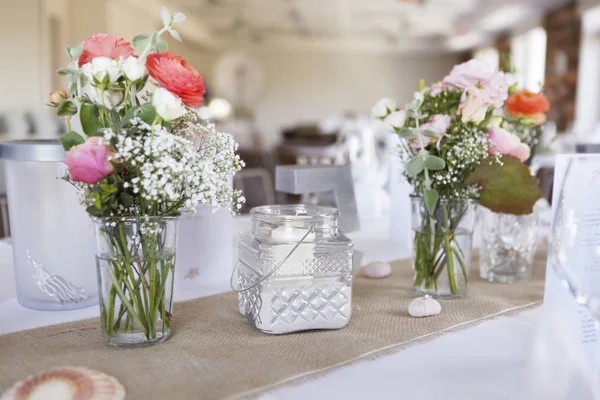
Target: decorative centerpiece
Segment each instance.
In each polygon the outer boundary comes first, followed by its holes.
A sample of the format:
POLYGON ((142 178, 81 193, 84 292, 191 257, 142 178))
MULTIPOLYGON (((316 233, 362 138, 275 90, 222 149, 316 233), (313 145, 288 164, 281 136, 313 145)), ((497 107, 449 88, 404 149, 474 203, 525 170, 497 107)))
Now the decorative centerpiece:
POLYGON ((352 242, 338 230, 339 211, 333 208, 305 205, 276 205, 257 207, 251 210, 253 230, 243 233, 240 239, 237 284, 239 295, 239 311, 249 319, 263 333, 280 334, 303 330, 344 328, 349 322, 351 317, 352 278, 352 242))
MULTIPOLYGON (((481 213, 482 241, 480 263, 480 276, 484 279, 494 282, 511 283, 524 283, 529 281, 532 275, 533 261, 538 241, 537 233, 538 223, 536 212, 520 215, 492 211, 483 207, 481 213)), ((497 124, 502 128, 515 134, 531 148, 531 155, 524 163, 529 164, 536 150, 539 146, 546 120, 546 112, 550 109, 550 104, 544 93, 536 93, 526 90, 521 90, 511 94, 505 105, 502 117, 497 119, 497 124)))
POLYGON ((529 156, 530 148, 515 135, 492 124, 494 115, 500 112, 514 86, 510 88, 504 73, 497 71, 482 60, 474 59, 457 66, 440 82, 428 88, 422 81, 412 100, 403 110, 398 110, 393 99, 382 99, 373 108, 372 115, 381 119, 402 138, 399 154, 405 165, 404 175, 415 191, 412 200, 414 287, 418 294, 442 297, 459 297, 466 295, 476 204, 481 204, 495 211, 516 214, 530 213, 534 204, 541 196, 537 183, 523 163, 529 156))
POLYGON ((167 45, 160 37, 166 32, 179 41, 179 36, 173 27, 186 19, 182 13, 171 14, 163 8, 162 17, 164 26, 159 32, 135 36, 132 46, 122 38, 108 34, 95 34, 76 47, 67 49, 72 61, 67 68, 60 69, 59 73, 68 77, 71 86, 53 99, 59 116, 65 117, 70 130, 69 118, 79 115, 83 132, 70 131, 60 139, 67 153, 64 162, 68 167, 68 175, 64 178, 80 190, 80 199, 95 224, 101 321, 104 335, 109 344, 132 346, 161 342, 171 335, 173 282, 176 252, 177 219, 182 211, 194 210, 198 203, 225 208, 235 213, 240 207, 244 197, 229 187, 228 178, 244 165, 234 151, 237 147, 231 136, 216 131, 213 125, 202 123, 194 109, 202 104, 205 91, 203 80, 199 73, 179 56, 166 51, 167 45))

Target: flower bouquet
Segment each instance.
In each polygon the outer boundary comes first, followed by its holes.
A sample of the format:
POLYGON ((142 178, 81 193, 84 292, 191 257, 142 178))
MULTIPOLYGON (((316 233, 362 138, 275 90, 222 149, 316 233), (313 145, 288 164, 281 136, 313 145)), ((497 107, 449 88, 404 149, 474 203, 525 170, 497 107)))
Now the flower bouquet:
POLYGON ((504 73, 498 72, 484 61, 475 59, 456 66, 441 82, 427 88, 422 81, 410 104, 399 111, 393 99, 382 99, 373 107, 372 114, 391 127, 402 139, 399 154, 405 164, 404 175, 413 188, 412 205, 412 222, 414 233, 413 257, 415 274, 414 282, 415 290, 419 293, 450 297, 463 296, 466 292, 476 204, 479 203, 495 211, 517 214, 530 213, 534 204, 541 196, 537 183, 523 163, 530 155, 530 148, 514 134, 491 123, 495 114, 499 114, 511 89, 504 73))
POLYGON ((67 49, 72 62, 57 73, 68 76, 70 88, 53 93, 50 100, 58 115, 66 118, 69 130, 60 140, 67 153, 64 162, 68 167, 68 173, 64 178, 80 189, 81 201, 94 221, 97 240, 97 262, 102 328, 108 343, 118 345, 141 345, 165 340, 171 333, 173 284, 176 249, 177 219, 181 211, 192 210, 200 203, 237 212, 244 200, 241 193, 230 188, 229 177, 244 166, 236 152, 237 145, 230 135, 217 132, 212 124, 203 124, 194 109, 202 104, 205 91, 202 76, 180 56, 166 51, 167 45, 160 36, 168 32, 174 39, 181 40, 174 26, 186 20, 182 13, 171 14, 163 8, 162 17, 164 27, 156 33, 139 35, 133 38, 133 46, 122 38, 109 34, 94 34, 77 47, 67 49), (70 120, 75 114, 79 117, 83 132, 71 131, 70 120))

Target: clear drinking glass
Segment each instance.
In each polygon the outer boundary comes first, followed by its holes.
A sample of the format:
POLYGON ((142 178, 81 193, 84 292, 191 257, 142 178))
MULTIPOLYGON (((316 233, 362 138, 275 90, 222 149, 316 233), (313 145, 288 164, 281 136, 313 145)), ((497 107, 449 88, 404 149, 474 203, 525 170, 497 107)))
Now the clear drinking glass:
POLYGON ((558 177, 555 183, 561 190, 556 204, 550 251, 551 262, 559 278, 564 281, 578 303, 587 307, 596 320, 600 319, 600 205, 598 196, 591 194, 600 193, 600 157, 588 156, 574 156, 569 162, 564 176, 558 177))
POLYGON ((414 196, 410 199, 412 204, 411 210, 412 218, 413 242, 414 290, 421 295, 430 295, 436 297, 462 297, 466 294, 470 264, 473 233, 477 203, 468 199, 459 199, 439 200, 436 208, 431 215, 428 211, 422 197, 414 196))
POLYGON ((96 255, 102 330, 108 344, 120 346, 142 346, 162 342, 171 335, 173 288, 176 250, 177 216, 160 216, 143 218, 120 218, 116 217, 100 218, 92 217, 95 227, 97 247, 96 255))
POLYGON ((482 241, 480 263, 480 277, 491 282, 510 283, 525 283, 531 280, 533 265, 533 260, 537 246, 537 217, 535 213, 524 215, 518 215, 499 213, 494 212, 482 206, 481 210, 482 232, 482 241))
POLYGON ((244 232, 240 239, 237 282, 239 294, 239 311, 244 315, 262 332, 276 334, 315 329, 337 329, 345 327, 351 318, 352 274, 352 260, 353 254, 351 241, 338 230, 338 209, 307 205, 275 205, 258 207, 251 210, 253 225, 252 231, 244 232))

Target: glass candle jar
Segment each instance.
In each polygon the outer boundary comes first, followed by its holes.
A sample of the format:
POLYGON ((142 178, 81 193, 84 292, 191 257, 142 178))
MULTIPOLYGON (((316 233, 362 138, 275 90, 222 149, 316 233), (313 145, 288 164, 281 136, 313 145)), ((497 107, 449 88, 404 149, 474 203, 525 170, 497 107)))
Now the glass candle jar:
POLYGON ((58 140, 37 139, 6 142, 0 144, 0 156, 4 163, 18 303, 25 307, 38 310, 72 310, 97 304, 96 272, 94 266, 94 235, 92 225, 84 208, 79 204, 78 191, 73 185, 59 178, 66 174, 67 168, 62 162, 65 153, 58 140))
POLYGON ((239 248, 238 273, 239 309, 261 332, 277 334, 316 329, 337 329, 345 327, 351 318, 352 270, 352 242, 338 230, 338 209, 308 205, 275 205, 258 207, 251 210, 253 230, 242 233, 239 248))

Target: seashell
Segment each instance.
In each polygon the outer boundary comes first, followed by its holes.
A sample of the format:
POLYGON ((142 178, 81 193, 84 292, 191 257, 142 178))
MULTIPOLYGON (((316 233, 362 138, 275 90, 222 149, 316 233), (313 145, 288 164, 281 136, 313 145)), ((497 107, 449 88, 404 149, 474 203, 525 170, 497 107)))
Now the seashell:
POLYGON ((123 400, 125 396, 125 390, 121 383, 113 377, 98 371, 81 367, 61 367, 39 375, 32 375, 14 385, 0 397, 0 400, 21 400, 34 399, 57 400, 123 400))
POLYGON ((385 278, 391 274, 391 267, 389 263, 380 261, 376 261, 368 264, 363 268, 364 275, 369 278, 385 278))
POLYGON ((440 314, 441 310, 441 306, 439 302, 429 296, 425 296, 412 300, 408 306, 408 311, 411 316, 416 317, 424 317, 436 315, 440 314))

